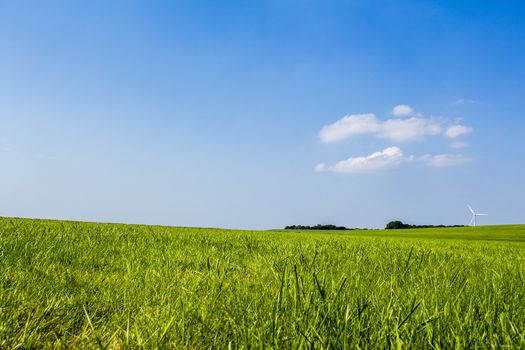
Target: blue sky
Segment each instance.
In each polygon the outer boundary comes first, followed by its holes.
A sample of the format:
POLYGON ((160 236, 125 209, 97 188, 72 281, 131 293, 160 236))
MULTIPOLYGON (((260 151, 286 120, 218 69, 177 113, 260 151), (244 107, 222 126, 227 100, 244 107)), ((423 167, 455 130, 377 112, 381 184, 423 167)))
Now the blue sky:
POLYGON ((524 121, 525 99, 525 3, 521 1, 320 1, 312 0, 218 1, 0 1, 0 215, 189 226, 243 228, 277 228, 292 224, 330 223, 352 227, 381 227, 394 218, 413 224, 466 224, 470 220, 466 204, 490 215, 479 220, 483 224, 523 223, 525 210, 525 125, 524 121))

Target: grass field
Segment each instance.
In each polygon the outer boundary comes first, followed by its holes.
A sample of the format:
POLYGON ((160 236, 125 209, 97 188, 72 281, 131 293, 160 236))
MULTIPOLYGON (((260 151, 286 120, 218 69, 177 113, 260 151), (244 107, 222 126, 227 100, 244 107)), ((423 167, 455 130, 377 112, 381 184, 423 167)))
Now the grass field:
POLYGON ((384 231, 380 230, 338 232, 250 231, 161 227, 2 218, 0 222, 0 348, 247 348, 469 348, 525 348, 525 225, 384 231))

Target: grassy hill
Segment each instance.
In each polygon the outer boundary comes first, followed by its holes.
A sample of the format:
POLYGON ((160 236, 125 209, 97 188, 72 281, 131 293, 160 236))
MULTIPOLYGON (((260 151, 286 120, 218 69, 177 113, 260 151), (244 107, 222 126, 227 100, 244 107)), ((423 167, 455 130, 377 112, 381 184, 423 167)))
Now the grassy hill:
POLYGON ((163 348, 250 347, 300 348, 410 347, 423 348, 525 347, 525 225, 403 230, 329 231, 243 231, 1 218, 0 223, 0 348, 84 347, 93 348, 159 347, 163 348))
MULTIPOLYGON (((338 230, 332 231, 322 231, 323 234, 329 233, 339 235, 349 235, 359 237, 373 237, 406 238, 447 239, 500 241, 519 242, 525 242, 525 225, 495 225, 491 226, 481 226, 473 227, 469 226, 463 227, 425 228, 389 230, 358 230, 342 231, 338 230)), ((317 231, 285 230, 276 230, 282 232, 314 233, 317 231)))

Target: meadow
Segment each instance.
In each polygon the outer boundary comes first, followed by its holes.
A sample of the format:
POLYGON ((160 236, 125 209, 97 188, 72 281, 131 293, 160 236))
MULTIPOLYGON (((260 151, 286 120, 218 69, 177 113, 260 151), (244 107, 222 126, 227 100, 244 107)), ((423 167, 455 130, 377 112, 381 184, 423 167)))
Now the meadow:
POLYGON ((0 348, 271 348, 415 348, 525 348, 525 225, 429 229, 302 232, 298 231, 244 231, 0 218, 0 348))

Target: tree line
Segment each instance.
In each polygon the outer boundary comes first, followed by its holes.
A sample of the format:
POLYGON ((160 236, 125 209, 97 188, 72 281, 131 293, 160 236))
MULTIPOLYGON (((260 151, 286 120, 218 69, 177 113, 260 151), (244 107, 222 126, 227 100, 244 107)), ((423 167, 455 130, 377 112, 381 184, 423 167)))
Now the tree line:
MULTIPOLYGON (((302 225, 290 225, 283 228, 286 230, 368 230, 365 228, 361 229, 357 228, 348 228, 344 226, 339 226, 331 224, 327 224, 323 225, 319 224, 314 226, 302 225)), ((465 225, 414 225, 406 224, 398 220, 389 222, 384 229, 404 229, 427 228, 433 228, 456 227, 462 227, 465 225)))
POLYGON ((286 225, 285 230, 354 230, 343 226, 330 225, 332 224, 324 225, 319 224, 314 226, 294 225, 287 226, 286 225))
POLYGON ((385 229, 404 229, 425 228, 435 228, 454 227, 462 227, 465 225, 414 225, 406 224, 400 221, 391 221, 386 225, 385 229))

